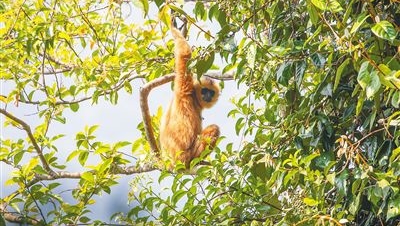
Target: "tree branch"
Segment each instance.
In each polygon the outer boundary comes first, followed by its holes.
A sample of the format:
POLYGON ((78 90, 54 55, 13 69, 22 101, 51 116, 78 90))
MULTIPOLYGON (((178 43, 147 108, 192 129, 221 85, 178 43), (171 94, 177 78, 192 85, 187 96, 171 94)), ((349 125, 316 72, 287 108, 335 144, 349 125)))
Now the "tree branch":
POLYGON ((148 101, 148 96, 150 91, 154 88, 169 82, 173 80, 175 76, 173 75, 175 74, 169 74, 162 77, 155 79, 150 82, 146 83, 140 90, 140 104, 146 136, 150 146, 151 150, 155 153, 157 157, 160 157, 160 152, 158 148, 156 140, 155 140, 153 128, 151 124, 151 117, 149 112, 148 101))
MULTIPOLYGON (((125 83, 126 82, 130 82, 136 79, 143 78, 142 76, 135 76, 131 77, 125 78, 118 84, 117 84, 109 90, 104 91, 103 93, 99 94, 99 98, 101 96, 107 95, 114 91, 117 91, 123 88, 125 83)), ((66 100, 59 100, 54 103, 54 105, 62 105, 78 103, 83 102, 92 98, 92 96, 85 96, 78 99, 66 100)), ((39 104, 43 102, 41 101, 35 101, 23 100, 19 100, 19 102, 26 104, 40 105, 39 104)))
POLYGON ((9 222, 20 223, 26 223, 32 225, 36 225, 40 223, 41 222, 37 220, 32 218, 25 217, 21 215, 7 211, 6 206, 4 203, 1 203, 0 206, 0 212, 4 219, 5 220, 9 222))
MULTIPOLYGON (((73 172, 63 171, 59 171, 52 175, 46 175, 38 174, 27 184, 27 188, 38 182, 43 181, 49 181, 59 179, 80 179, 82 176, 84 172, 73 172)), ((123 175, 130 175, 158 170, 153 164, 147 164, 140 166, 136 166, 120 167, 118 166, 110 171, 111 174, 116 175, 118 174, 123 175)), ((95 170, 91 172, 95 173, 95 170)))
POLYGON ((29 125, 22 120, 14 116, 5 110, 0 108, 0 113, 4 115, 8 118, 22 126, 22 129, 25 130, 34 148, 35 149, 42 164, 44 169, 51 175, 55 175, 55 172, 51 169, 44 156, 42 150, 39 146, 33 134, 29 125))

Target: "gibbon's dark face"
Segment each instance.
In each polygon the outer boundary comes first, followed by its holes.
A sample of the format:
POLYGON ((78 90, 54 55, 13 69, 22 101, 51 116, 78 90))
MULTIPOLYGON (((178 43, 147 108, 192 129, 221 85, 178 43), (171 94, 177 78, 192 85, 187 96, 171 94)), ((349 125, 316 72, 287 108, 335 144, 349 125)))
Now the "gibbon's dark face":
POLYGON ((201 91, 202 100, 207 102, 211 102, 215 94, 215 91, 207 88, 202 88, 201 91))

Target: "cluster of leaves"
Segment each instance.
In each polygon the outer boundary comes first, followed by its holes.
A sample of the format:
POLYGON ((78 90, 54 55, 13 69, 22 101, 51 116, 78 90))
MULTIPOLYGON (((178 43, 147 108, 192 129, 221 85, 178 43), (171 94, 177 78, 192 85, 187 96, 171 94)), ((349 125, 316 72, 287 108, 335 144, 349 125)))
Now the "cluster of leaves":
MULTIPOLYGON (((194 52, 193 70, 200 75, 210 69, 218 53, 227 63, 223 73, 234 68, 236 83, 250 87, 237 101, 228 116, 236 119, 236 132, 243 142, 239 144, 229 143, 236 139, 227 136, 228 145, 213 150, 210 165, 198 167, 192 175, 162 171, 158 179, 136 177, 132 184, 131 201, 136 205, 127 213, 115 213, 114 220, 125 224, 232 225, 322 225, 326 223, 337 225, 397 225, 400 220, 400 138, 400 83, 399 22, 400 4, 395 1, 335 0, 275 1, 238 1, 220 0, 195 2, 192 14, 172 2, 140 0, 131 5, 123 1, 76 1, 72 4, 60 1, 10 1, 0 2, 0 76, 12 89, 1 97, 0 113, 6 117, 6 125, 21 128, 27 134, 26 139, 2 138, 0 161, 15 169, 6 184, 18 187, 12 194, 1 198, 0 208, 3 219, 31 223, 57 224, 104 223, 89 218, 89 206, 94 204, 96 195, 113 192, 117 175, 145 172, 154 168, 127 167, 137 159, 123 154, 130 145, 134 156, 140 153, 151 154, 144 134, 133 143, 122 141, 111 144, 99 141, 94 134, 98 126, 88 126, 75 136, 76 149, 70 151, 67 161, 77 161, 86 171, 79 173, 67 173, 67 164, 59 159, 57 142, 63 135, 49 133, 50 124, 69 122, 62 114, 69 109, 78 115, 81 104, 87 101, 94 104, 104 100, 117 105, 119 92, 133 92, 132 81, 139 78, 150 81, 173 71, 172 42, 160 42, 168 29, 171 9, 186 19, 191 27, 196 26, 204 37, 213 42, 207 47, 194 52), (34 105, 38 112, 38 125, 31 128, 18 108, 34 105), (146 18, 141 26, 130 22, 124 7, 134 7, 141 9, 146 18), (59 188, 62 183, 73 179, 80 179, 70 194, 74 202, 68 203, 59 188), (204 30, 196 21, 216 22, 221 28, 216 35, 204 30), (158 17, 152 15, 152 7, 158 10, 158 17), (154 187, 166 184, 161 192, 154 187), (96 164, 89 163, 94 157, 96 164)), ((153 123, 159 119, 159 112, 153 123)))
POLYGON ((336 225, 397 225, 400 221, 400 211, 399 180, 400 176, 399 117, 400 71, 399 4, 393 1, 323 0, 291 1, 220 1, 213 3, 196 2, 194 9, 195 19, 217 21, 221 28, 209 50, 220 54, 228 63, 224 71, 235 68, 237 83, 249 85, 249 91, 236 102, 236 107, 228 115, 237 119, 236 131, 239 136, 254 138, 236 148, 231 142, 222 151, 216 150, 210 166, 199 167, 195 176, 163 173, 159 179, 169 176, 173 177, 170 197, 143 186, 135 199, 142 205, 133 209, 126 217, 127 222, 145 222, 156 219, 165 224, 249 224, 253 225, 322 224, 326 222, 336 225), (240 39, 238 45, 231 45, 235 37, 240 39))

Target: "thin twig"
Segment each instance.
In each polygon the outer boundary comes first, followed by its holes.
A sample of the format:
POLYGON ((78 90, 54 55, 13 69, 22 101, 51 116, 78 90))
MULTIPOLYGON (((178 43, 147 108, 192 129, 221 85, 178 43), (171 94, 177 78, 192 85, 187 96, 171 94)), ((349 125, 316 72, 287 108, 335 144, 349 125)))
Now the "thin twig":
POLYGON ((44 156, 42 150, 39 146, 33 134, 29 125, 22 120, 16 117, 8 112, 4 109, 0 108, 0 113, 4 115, 8 118, 22 126, 23 130, 25 130, 33 146, 36 151, 41 162, 45 170, 51 175, 55 175, 56 173, 51 169, 44 156))

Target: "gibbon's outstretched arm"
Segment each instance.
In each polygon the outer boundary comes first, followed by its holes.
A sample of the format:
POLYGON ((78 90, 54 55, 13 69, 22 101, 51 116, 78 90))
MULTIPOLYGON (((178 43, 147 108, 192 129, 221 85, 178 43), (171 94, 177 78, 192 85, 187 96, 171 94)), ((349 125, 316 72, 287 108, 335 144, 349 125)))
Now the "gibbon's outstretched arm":
POLYGON ((172 32, 175 42, 175 69, 174 92, 174 98, 171 102, 168 109, 164 115, 162 121, 160 128, 160 140, 162 156, 164 160, 170 160, 170 168, 174 166, 177 160, 185 164, 187 169, 190 165, 191 160, 200 156, 202 152, 208 148, 213 149, 220 134, 218 125, 211 125, 202 130, 202 120, 201 113, 204 108, 209 108, 214 105, 218 98, 219 92, 219 88, 212 79, 204 78, 194 81, 192 75, 187 68, 187 63, 191 56, 191 51, 190 47, 178 29, 172 28, 172 32))
POLYGON ((185 38, 183 36, 180 31, 173 27, 171 29, 175 42, 175 78, 174 82, 175 87, 174 89, 176 97, 180 98, 184 96, 190 95, 193 89, 193 78, 191 74, 187 69, 187 63, 191 56, 191 49, 185 38))

